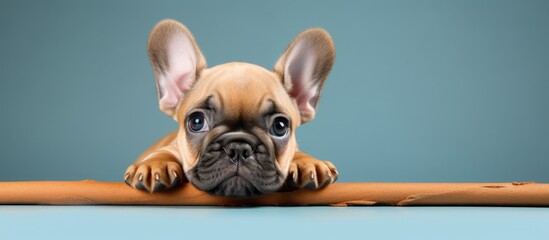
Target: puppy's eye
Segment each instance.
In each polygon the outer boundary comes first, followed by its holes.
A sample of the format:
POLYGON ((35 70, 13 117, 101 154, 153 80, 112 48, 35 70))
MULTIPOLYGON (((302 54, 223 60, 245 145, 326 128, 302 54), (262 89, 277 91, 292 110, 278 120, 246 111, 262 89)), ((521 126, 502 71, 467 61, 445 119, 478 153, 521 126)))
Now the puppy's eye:
POLYGON ((276 137, 281 137, 285 135, 289 130, 289 120, 284 117, 276 117, 273 122, 271 127, 269 131, 270 134, 276 137))
POLYGON ((196 112, 192 114, 191 114, 188 119, 188 129, 193 132, 201 132, 208 131, 209 127, 205 118, 204 114, 200 112, 196 112))

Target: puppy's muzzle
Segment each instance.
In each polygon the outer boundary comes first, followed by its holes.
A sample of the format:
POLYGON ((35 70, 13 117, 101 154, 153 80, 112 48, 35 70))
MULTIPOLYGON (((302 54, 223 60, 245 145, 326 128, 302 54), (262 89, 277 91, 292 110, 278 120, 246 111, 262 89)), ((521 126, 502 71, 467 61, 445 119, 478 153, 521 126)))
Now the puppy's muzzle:
POLYGON ((249 133, 241 131, 224 133, 212 141, 211 141, 202 153, 195 167, 186 172, 188 178, 193 185, 213 195, 230 196, 240 197, 243 196, 255 196, 276 191, 284 183, 284 178, 278 169, 273 155, 258 137, 249 133))

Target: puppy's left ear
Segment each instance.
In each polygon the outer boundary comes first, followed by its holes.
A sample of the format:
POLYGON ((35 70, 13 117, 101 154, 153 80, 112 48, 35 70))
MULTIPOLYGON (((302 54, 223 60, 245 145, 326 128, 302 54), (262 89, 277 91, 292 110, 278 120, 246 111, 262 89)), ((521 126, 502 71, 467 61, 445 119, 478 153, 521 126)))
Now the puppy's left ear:
POLYGON ((275 65, 274 71, 282 78, 283 84, 291 97, 295 99, 299 109, 301 117, 301 123, 305 123, 314 118, 320 95, 325 81, 333 65, 335 58, 335 48, 332 40, 330 36, 325 30, 318 28, 313 28, 301 33, 293 40, 275 65))
POLYGON ((191 88, 197 80, 202 70, 206 69, 206 62, 190 31, 182 24, 174 20, 167 19, 162 21, 155 26, 149 37, 147 50, 155 75, 159 105, 161 111, 175 119, 175 113, 178 103, 191 88))

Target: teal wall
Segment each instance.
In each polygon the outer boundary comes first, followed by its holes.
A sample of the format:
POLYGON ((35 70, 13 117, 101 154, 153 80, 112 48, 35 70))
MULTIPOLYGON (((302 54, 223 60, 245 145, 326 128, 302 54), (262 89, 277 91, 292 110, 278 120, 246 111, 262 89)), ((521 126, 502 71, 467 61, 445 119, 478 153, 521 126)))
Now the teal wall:
POLYGON ((125 168, 151 143, 178 126, 158 110, 152 72, 145 50, 149 31, 160 19, 173 18, 185 23, 194 34, 210 66, 230 61, 252 62, 270 69, 292 38, 306 28, 319 26, 328 30, 334 38, 337 51, 336 63, 325 87, 316 119, 298 130, 298 142, 303 150, 319 158, 333 161, 339 168, 342 181, 549 181, 549 1, 248 1, 0 1, 0 180, 77 180, 87 178, 108 181, 121 180, 125 168))

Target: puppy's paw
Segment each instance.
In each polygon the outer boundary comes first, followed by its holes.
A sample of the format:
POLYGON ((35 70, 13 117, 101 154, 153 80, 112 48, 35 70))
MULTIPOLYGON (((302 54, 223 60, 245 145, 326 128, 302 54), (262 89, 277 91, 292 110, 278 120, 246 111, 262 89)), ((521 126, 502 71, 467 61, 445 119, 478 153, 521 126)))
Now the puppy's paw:
POLYGON ((304 156, 302 157, 294 158, 290 166, 287 179, 288 184, 293 187, 309 189, 318 189, 326 186, 336 181, 338 177, 338 172, 335 166, 331 162, 327 161, 321 161, 316 159, 309 156, 304 156))
POLYGON ((182 172, 182 169, 180 165, 177 161, 169 159, 150 159, 140 163, 135 163, 127 168, 124 178, 125 183, 134 188, 149 192, 151 193, 173 188, 179 186, 182 182, 186 181, 186 179, 182 172))

